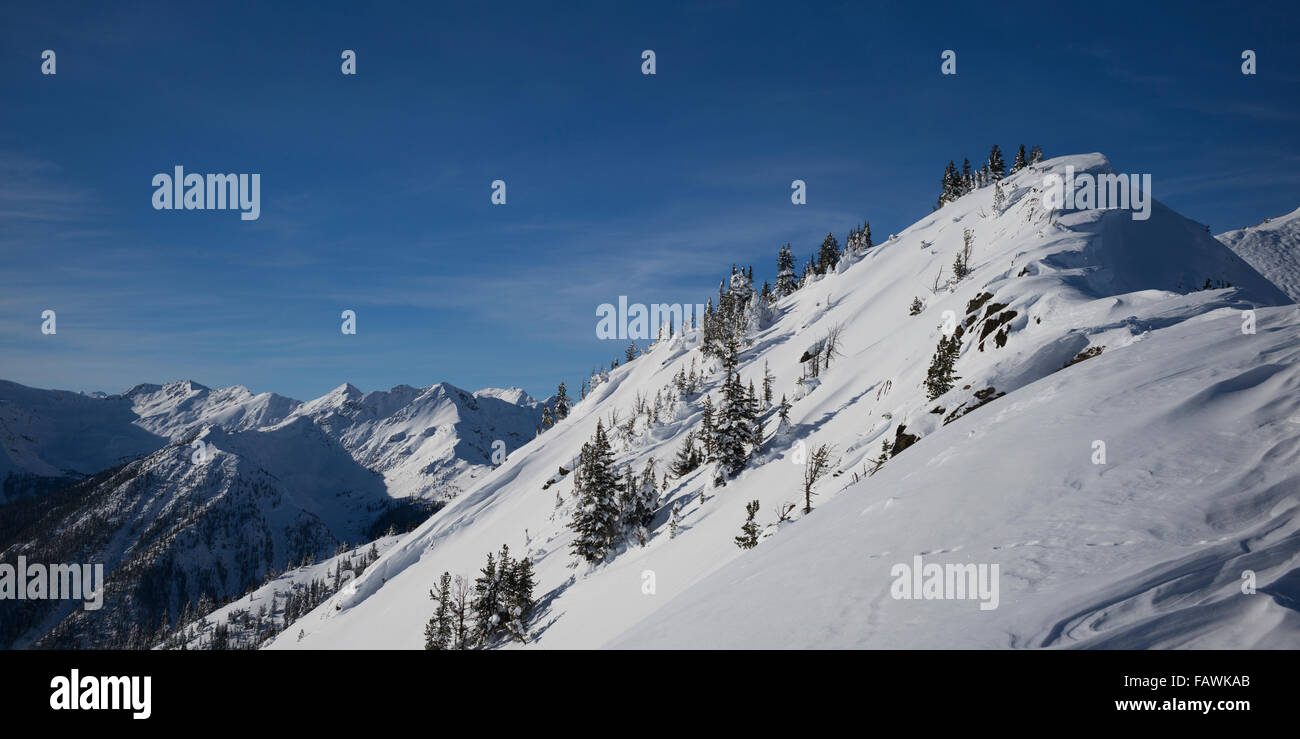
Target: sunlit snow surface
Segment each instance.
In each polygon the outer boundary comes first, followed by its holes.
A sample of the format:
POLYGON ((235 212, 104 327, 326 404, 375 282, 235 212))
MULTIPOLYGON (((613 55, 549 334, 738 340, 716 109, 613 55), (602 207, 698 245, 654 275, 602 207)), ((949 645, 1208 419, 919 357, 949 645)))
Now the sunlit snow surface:
MULTIPOLYGON (((524 447, 386 553, 378 563, 271 645, 277 648, 420 648, 433 604, 427 595, 444 569, 473 578, 488 552, 505 545, 535 558, 540 601, 530 644, 543 647, 1300 647, 1297 509, 1300 491, 1300 313, 1287 297, 1197 224, 1156 203, 1148 221, 1133 220, 1127 211, 1044 213, 1037 192, 1045 175, 1071 165, 1081 172, 1109 170, 1104 156, 1091 154, 1054 159, 1004 180, 1008 204, 995 214, 991 186, 965 196, 888 240, 778 304, 779 317, 756 334, 741 360, 742 379, 760 384, 765 364, 776 378, 775 394, 792 400, 791 427, 777 435, 776 417, 768 415, 768 450, 733 482, 711 490, 704 469, 671 484, 648 546, 627 548, 599 567, 576 566, 569 552, 572 478, 559 478, 602 418, 628 418, 638 393, 652 396, 700 354, 679 342, 664 343, 612 373, 557 427, 524 447), (999 608, 982 611, 975 600, 895 600, 890 569, 920 554, 926 562, 998 564, 1000 572, 999 608), (802 470, 790 452, 798 442, 834 445, 837 475, 820 481, 811 514, 766 530, 756 550, 735 547, 748 500, 760 500, 759 523, 771 524, 782 502, 801 503, 802 470), (921 386, 947 310, 965 322, 969 303, 986 291, 992 294, 970 318, 952 392, 928 402, 921 386), (842 353, 809 392, 797 386, 800 354, 838 324, 842 353), (948 277, 965 228, 974 232, 973 276, 931 295, 937 271, 948 277), (868 478, 863 472, 901 423, 922 439, 868 478), (996 317, 1014 312, 1004 348, 989 335, 980 350, 979 327, 990 305, 996 317), (944 417, 989 386, 1006 394, 945 426, 944 417), (683 528, 671 539, 665 522, 673 502, 682 502, 683 528), (1252 570, 1256 593, 1243 594, 1244 571, 1252 570), (1102 354, 1062 369, 1086 348, 1102 354), (919 316, 907 315, 914 296, 926 304, 919 316), (1098 440, 1105 444, 1105 464, 1094 464, 1098 440), (1197 291, 1208 280, 1234 289, 1197 291)), ((639 470, 652 455, 662 470, 701 415, 698 396, 659 426, 613 437, 618 461, 639 470)), ((715 394, 723 376, 715 371, 705 388, 715 394)))

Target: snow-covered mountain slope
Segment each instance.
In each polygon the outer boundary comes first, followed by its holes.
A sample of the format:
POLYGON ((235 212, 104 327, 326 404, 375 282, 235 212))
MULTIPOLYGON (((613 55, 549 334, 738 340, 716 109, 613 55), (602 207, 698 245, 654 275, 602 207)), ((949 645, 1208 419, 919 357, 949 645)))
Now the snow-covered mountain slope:
POLYGON ((324 396, 299 406, 293 417, 308 417, 344 446, 360 464, 383 474, 393 497, 452 497, 492 467, 493 442, 502 441, 507 454, 533 439, 541 419, 541 408, 525 394, 515 394, 511 400, 490 393, 471 394, 444 382, 423 389, 400 385, 388 391, 364 393, 347 383, 324 396))
POLYGON ((1294 423, 1296 315, 1289 298, 1196 224, 1155 202, 1149 221, 1133 220, 1127 211, 1045 212, 1038 194, 1047 173, 1110 171, 1104 156, 1092 154, 1050 160, 1003 181, 1006 203, 996 210, 991 186, 964 196, 775 304, 776 317, 756 328, 738 366, 742 381, 761 384, 766 367, 792 406, 786 426, 767 408, 764 448, 739 476, 717 489, 707 468, 668 482, 646 546, 626 545, 600 566, 577 564, 571 554, 572 468, 600 419, 610 427, 617 462, 640 471, 652 456, 662 472, 688 431, 700 427, 703 395, 674 393, 674 377, 695 367, 708 372, 702 390, 717 397, 723 373, 685 340, 661 342, 599 384, 561 421, 420 526, 356 580, 271 644, 275 648, 419 648, 433 605, 427 594, 443 571, 475 577, 485 555, 504 544, 534 559, 540 601, 530 643, 548 647, 707 645, 731 628, 730 646, 1054 646, 1073 644, 1166 646, 1230 641, 1261 646, 1300 643, 1293 615, 1295 568, 1288 527, 1300 493, 1291 474, 1300 428, 1294 423), (919 554, 946 562, 1002 563, 1002 606, 983 612, 972 602, 878 601, 890 591, 889 569, 919 554), (956 386, 932 401, 922 386, 946 322, 961 337, 956 386), (833 450, 834 473, 816 484, 812 514, 802 515, 802 450, 825 444, 833 450), (749 501, 759 500, 764 539, 752 552, 733 544, 749 501), (1227 581, 1249 564, 1266 594, 1242 603, 1226 600, 1227 581), (814 379, 801 358, 838 329, 837 353, 814 379), (949 276, 967 228, 974 239, 971 276, 956 283, 949 276), (868 477, 883 442, 920 437, 868 477), (1108 443, 1108 465, 1091 465, 1096 440, 1108 443), (670 398, 651 416, 633 411, 655 396, 670 398), (671 537, 666 521, 675 504, 682 510, 679 531, 671 537), (1257 334, 1241 332, 1246 310, 1256 310, 1257 334), (791 502, 798 506, 778 525, 776 511, 791 502), (723 601, 743 597, 750 607, 742 613, 723 601), (1242 560, 1242 546, 1269 554, 1242 560), (919 315, 908 315, 914 297, 923 303, 919 315), (779 561, 784 551, 803 569, 779 561))
POLYGON ((487 397, 499 399, 517 405, 535 407, 540 403, 520 387, 512 387, 510 388, 487 388, 479 390, 474 393, 474 397, 487 397))
POLYGON ((3 643, 69 647, 120 646, 157 625, 164 613, 173 618, 186 602, 237 595, 291 564, 327 557, 342 542, 374 537, 374 523, 393 506, 380 476, 358 465, 338 443, 304 417, 267 429, 231 432, 209 425, 195 436, 209 456, 200 458, 198 448, 182 440, 143 458, 87 479, 29 505, 50 504, 34 513, 31 521, 5 538, 10 543, 0 555, 7 562, 23 554, 31 562, 104 563, 106 586, 102 610, 85 611, 74 601, 34 603, 0 622, 3 643))
POLYGON ((0 380, 0 477, 14 496, 59 485, 63 478, 77 479, 158 450, 171 441, 191 438, 202 427, 213 426, 232 432, 270 428, 301 416, 321 426, 363 465, 385 475, 393 498, 450 498, 492 466, 493 442, 500 440, 510 452, 532 439, 543 415, 540 403, 518 388, 486 390, 471 394, 444 383, 421 389, 403 385, 390 390, 365 393, 348 384, 306 403, 272 393, 253 394, 241 385, 214 390, 189 380, 160 385, 143 383, 120 395, 97 397, 62 391, 36 389, 0 380))
POLYGON ((928 436, 870 478, 848 486, 806 520, 718 570, 612 641, 614 647, 738 648, 758 644, 787 648, 1207 647, 1226 648, 1300 647, 1300 317, 1294 309, 1263 309, 1257 335, 1242 335, 1239 312, 1224 309, 1148 334, 1140 342, 1055 373, 928 436), (919 556, 927 563, 997 563, 1001 572, 998 608, 982 611, 975 600, 904 600, 891 597, 891 567, 919 556), (1254 572, 1260 592, 1242 594, 1243 572, 1254 572), (1093 464, 1095 439, 1106 443, 1106 464, 1093 464))
POLYGON ((186 617, 160 646, 169 649, 253 649, 271 635, 288 629, 293 624, 292 600, 299 599, 309 600, 317 593, 328 594, 353 577, 400 540, 397 535, 383 537, 363 546, 352 548, 318 562, 289 570, 225 605, 205 612, 201 603, 197 617, 186 617))
MULTIPOLYGON (((64 478, 84 476, 154 451, 166 444, 167 439, 135 424, 136 416, 128 398, 96 398, 66 391, 40 390, 0 379, 0 479, 9 481, 5 488, 17 487, 18 477, 64 478)), ((0 491, 0 502, 8 496, 0 491)))
POLYGON ((212 390, 190 380, 161 385, 141 384, 120 395, 86 395, 58 390, 42 390, 0 380, 0 479, 13 478, 8 487, 55 487, 62 478, 77 479, 158 450, 170 442, 189 436, 205 425, 216 425, 231 431, 247 430, 281 423, 300 402, 271 393, 253 394, 240 386, 212 390))
POLYGON ((195 429, 204 425, 216 425, 230 431, 240 431, 274 425, 286 419, 301 402, 269 392, 255 395, 240 385, 214 390, 189 380, 162 385, 141 384, 124 393, 137 417, 136 424, 168 439, 177 439, 190 434, 195 429))
POLYGON ((1278 218, 1269 219, 1261 224, 1220 234, 1217 238, 1285 292, 1295 301, 1300 302, 1300 208, 1278 218))
POLYGON ((19 475, 5 485, 28 493, 29 480, 45 481, 46 496, 6 506, 0 532, 0 553, 46 562, 104 562, 110 587, 102 611, 85 614, 67 607, 34 606, 11 618, 0 615, 0 644, 120 646, 129 638, 137 645, 164 616, 170 624, 186 602, 236 596, 288 565, 327 556, 340 542, 369 540, 390 527, 404 531, 493 465, 493 443, 499 440, 509 452, 533 438, 542 408, 523 393, 508 400, 488 394, 479 398, 444 383, 420 390, 407 386, 364 394, 349 384, 306 404, 268 393, 253 395, 240 386, 215 390, 188 381, 161 385, 141 385, 122 395, 97 398, 6 383, 0 387, 6 458, 19 475), (69 486, 73 480, 105 470, 69 486))

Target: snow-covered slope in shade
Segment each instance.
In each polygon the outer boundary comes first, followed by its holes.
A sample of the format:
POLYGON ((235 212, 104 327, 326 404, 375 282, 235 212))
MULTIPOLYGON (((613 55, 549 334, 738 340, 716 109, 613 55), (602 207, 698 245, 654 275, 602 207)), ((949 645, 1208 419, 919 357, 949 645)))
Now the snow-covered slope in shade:
POLYGON ((411 533, 362 576, 295 626, 295 638, 278 638, 273 648, 420 648, 433 605, 427 593, 444 570, 471 577, 502 543, 534 559, 541 603, 531 626, 534 644, 549 647, 704 645, 730 627, 738 630, 732 646, 863 645, 1035 646, 1073 644, 1193 644, 1188 634, 1240 634, 1243 645, 1300 644, 1290 613, 1259 598, 1218 607, 1243 542, 1270 555, 1250 560, 1264 592, 1293 592, 1291 513, 1300 495, 1292 476, 1300 429, 1294 422, 1296 315, 1289 298, 1197 225, 1156 202, 1146 222, 1123 211, 1043 212, 1038 188, 1048 173, 1110 171, 1104 156, 1091 154, 1050 160, 1005 179, 1006 204, 995 211, 993 187, 972 192, 781 301, 740 358, 741 381, 761 384, 765 366, 774 377, 775 397, 792 401, 789 427, 767 408, 765 449, 734 481, 713 489, 707 468, 669 481, 647 547, 626 546, 601 566, 577 565, 570 554, 573 476, 563 476, 600 420, 619 419, 611 435, 618 463, 639 471, 654 456, 661 474, 688 430, 699 428, 703 395, 675 396, 673 378, 693 367, 711 370, 702 389, 716 397, 723 378, 715 363, 681 341, 664 342, 611 373, 562 421, 411 533), (890 592, 878 573, 917 554, 948 561, 1003 562, 1003 605, 990 613, 964 602, 878 602, 890 592), (962 340, 955 388, 929 401, 922 386, 945 320, 956 321, 962 340), (792 453, 799 444, 832 446, 835 472, 817 484, 811 515, 801 516, 803 468, 792 453), (801 356, 839 327, 838 357, 807 381, 801 356), (753 552, 734 545, 750 500, 759 500, 764 539, 753 552), (973 275, 956 283, 935 274, 948 275, 967 228, 974 236, 973 275), (868 478, 867 467, 902 430, 921 438, 868 478), (774 565, 778 545, 804 564, 798 589, 789 585, 795 570, 774 565), (653 423, 632 409, 657 395, 670 397, 653 423), (1091 466, 1094 440, 1108 442, 1108 465, 1091 466), (1259 333, 1241 332, 1245 309, 1258 309, 1259 333), (719 603, 742 592, 752 608, 740 613, 719 603), (665 525, 674 503, 684 514, 675 539, 665 525), (792 502, 799 506, 778 526, 775 511, 792 502), (1134 623, 1143 616, 1163 620, 1146 631, 1134 623), (920 315, 908 315, 914 297, 924 303, 920 315), (1208 281, 1233 289, 1196 290, 1208 281))
POLYGON ((492 467, 493 444, 499 440, 510 453, 532 438, 541 417, 541 407, 520 395, 514 402, 489 395, 477 397, 448 385, 364 393, 349 385, 305 404, 269 393, 255 395, 240 387, 213 390, 188 381, 164 385, 140 385, 122 395, 100 398, 0 383, 0 437, 6 441, 0 463, 6 499, 25 500, 0 526, 0 554, 28 554, 34 561, 105 562, 111 588, 103 610, 88 615, 65 607, 33 608, 11 619, 0 613, 0 645, 39 643, 54 646, 123 646, 133 626, 153 627, 165 615, 170 624, 186 601, 239 595, 271 571, 331 552, 340 541, 363 541, 393 526, 398 532, 425 519, 436 506, 492 467), (209 463, 196 463, 200 442, 215 455, 209 463))
POLYGON ((330 393, 296 408, 293 416, 309 418, 342 444, 360 464, 383 474, 393 497, 453 497, 491 468, 494 442, 503 441, 506 453, 512 452, 532 439, 541 420, 541 408, 535 404, 515 402, 490 395, 471 394, 444 382, 423 389, 400 384, 390 390, 365 393, 346 383, 330 393))
POLYGON ((47 601, 0 618, 0 644, 88 648, 141 647, 123 642, 143 626, 154 627, 166 609, 171 619, 185 602, 238 595, 290 564, 327 557, 342 541, 355 542, 372 535, 375 522, 394 506, 379 475, 358 465, 338 443, 305 418, 295 418, 273 428, 232 432, 208 425, 196 433, 211 457, 196 460, 196 448, 179 441, 120 468, 97 474, 51 495, 56 504, 7 536, 0 558, 10 562, 21 553, 34 562, 103 562, 107 587, 102 610, 84 611, 73 601, 47 601))
POLYGON ((188 439, 204 427, 213 426, 232 432, 271 428, 298 417, 320 425, 360 463, 385 475, 394 498, 450 498, 491 467, 494 442, 500 440, 509 453, 531 440, 541 421, 541 404, 519 388, 485 390, 471 394, 445 383, 423 388, 401 385, 386 391, 363 392, 348 383, 308 403, 267 392, 255 394, 241 386, 212 389, 188 380, 164 384, 140 384, 120 395, 96 397, 64 391, 36 389, 0 380, 0 478, 16 495, 30 493, 46 477, 46 488, 62 478, 79 478, 156 451, 168 443, 188 439))
POLYGON ((139 385, 120 395, 84 395, 67 391, 38 389, 0 380, 0 477, 80 478, 159 450, 168 443, 190 436, 205 425, 216 425, 233 432, 280 424, 300 402, 271 393, 253 394, 241 386, 213 390, 192 381, 139 385))
POLYGON ((167 443, 167 439, 135 424, 136 416, 129 401, 123 398, 96 398, 67 391, 42 390, 0 380, 0 481, 12 474, 46 477, 84 476, 157 450, 167 443))
POLYGON ((1285 292, 1295 301, 1300 302, 1300 208, 1278 218, 1269 219, 1261 224, 1220 234, 1217 238, 1285 292))

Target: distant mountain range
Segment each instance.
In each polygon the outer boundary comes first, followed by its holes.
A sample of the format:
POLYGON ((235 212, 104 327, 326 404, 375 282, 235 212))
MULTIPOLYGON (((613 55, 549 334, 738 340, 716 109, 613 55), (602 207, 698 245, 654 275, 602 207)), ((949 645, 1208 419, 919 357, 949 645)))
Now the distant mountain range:
POLYGON ((87 613, 71 602, 30 602, 0 619, 0 646, 141 646, 160 625, 203 596, 214 599, 236 596, 289 567, 331 556, 342 544, 369 541, 390 528, 401 531, 420 521, 492 467, 492 445, 499 439, 510 453, 534 437, 543 406, 518 389, 470 393, 444 383, 421 389, 405 386, 365 394, 348 384, 306 403, 270 393, 254 394, 241 386, 214 390, 189 380, 162 385, 139 385, 120 395, 96 397, 0 382, 0 469, 7 501, 0 524, 0 562, 24 555, 29 562, 104 562, 108 573, 104 609, 87 613))

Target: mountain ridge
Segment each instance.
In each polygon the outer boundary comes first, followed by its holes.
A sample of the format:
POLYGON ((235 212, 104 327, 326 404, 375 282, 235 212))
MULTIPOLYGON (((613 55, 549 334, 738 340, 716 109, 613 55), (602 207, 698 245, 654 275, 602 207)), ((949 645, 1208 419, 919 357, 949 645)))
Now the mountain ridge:
MULTIPOLYGON (((420 648, 432 606, 427 593, 444 570, 473 578, 484 554, 503 543, 534 560, 542 606, 534 621, 532 646, 557 647, 708 645, 715 625, 698 623, 702 610, 666 610, 665 603, 717 603, 718 581, 762 583, 766 598, 740 616, 745 647, 788 647, 780 629, 803 618, 825 645, 837 631, 856 636, 855 647, 934 641, 919 609, 901 606, 904 619, 872 627, 873 606, 798 608, 781 603, 786 592, 838 592, 830 572, 803 570, 803 589, 786 591, 785 570, 742 567, 755 555, 734 545, 749 500, 760 502, 760 552, 778 539, 816 557, 818 527, 800 523, 833 518, 850 532, 840 556, 897 562, 960 551, 963 544, 902 537, 907 550, 864 549, 843 499, 849 488, 909 477, 958 458, 930 437, 960 445, 960 431, 976 436, 1008 423, 1057 376, 1082 377, 1135 356, 1134 346, 1157 346, 1163 362, 1181 362, 1178 345, 1195 339, 1248 342, 1242 315, 1253 310, 1270 341, 1292 329, 1288 297, 1194 222, 1153 201, 1150 220, 1133 220, 1126 211, 1045 210, 1041 200, 1043 177, 1072 165, 1079 172, 1109 171, 1109 161, 1096 154, 1056 158, 1007 177, 997 187, 977 188, 882 243, 844 255, 836 266, 774 303, 772 316, 759 320, 737 362, 742 382, 773 374, 776 393, 792 402, 789 424, 769 405, 763 411, 765 446, 739 475, 717 488, 707 468, 667 481, 645 547, 619 542, 611 558, 594 565, 573 562, 569 523, 577 507, 570 475, 580 447, 606 419, 616 464, 639 472, 653 456, 661 473, 690 430, 700 430, 703 397, 722 390, 721 367, 688 338, 657 342, 641 356, 603 376, 568 417, 398 542, 359 577, 298 623, 303 639, 275 638, 270 648, 420 648), (924 391, 927 369, 950 315, 958 330, 957 383, 931 399, 924 391), (798 445, 830 447, 833 473, 817 483, 810 514, 804 515, 798 445), (970 277, 954 281, 949 269, 969 230, 974 243, 970 277), (703 371, 702 392, 673 392, 675 376, 703 371), (808 362, 836 331, 838 353, 815 371, 808 362), (882 464, 888 477, 871 476, 883 443, 896 449, 882 464), (640 400, 654 396, 654 413, 636 411, 640 400), (668 530, 673 508, 681 512, 676 536, 668 530), (1205 321, 1217 332, 1195 331, 1205 321)), ((1088 494, 1037 522, 1052 529, 1106 527, 1093 541, 1070 537, 1062 547, 1086 553, 1105 540, 1137 540, 1124 521, 1104 514, 1111 497, 1125 498, 1113 485, 1079 481, 1088 494)), ((1024 623, 1064 622, 1076 597, 1043 588, 1024 623)), ((1099 643, 1118 632, 1043 638, 1040 625, 995 646, 1063 646, 1099 643)), ((968 495, 1015 521, 1014 502, 979 486, 978 466, 953 477, 971 488, 968 495)), ((1145 541, 1151 566, 1180 559, 1182 541, 1145 541)), ((1298 493, 1252 490, 1251 510, 1264 520, 1271 516, 1260 501, 1293 502, 1298 493)), ((1074 463, 1087 464, 1101 430, 1074 440, 1074 463)), ((1007 558, 1008 577, 1025 578, 1024 566, 1065 567, 1007 558)), ((1198 442, 1184 447, 1209 460, 1230 461, 1198 442)), ((1286 581, 1291 568, 1269 568, 1267 588, 1286 581)), ((1177 621, 1177 608, 1149 608, 1147 617, 1177 621)), ((1254 530, 1262 521, 1219 518, 1221 525, 1254 530)), ((887 494, 866 509, 897 510, 900 503, 887 494)), ((1102 571, 1091 582, 1099 589, 1123 586, 1102 571)), ((1103 398, 1111 395, 1088 383, 1069 392, 1103 398)), ((1267 395, 1289 387, 1289 373, 1264 386, 1267 395)), ((1297 630, 1286 626, 1271 642, 1295 643, 1297 630)), ((955 634, 981 611, 944 623, 955 634)), ((1056 499, 1065 500, 1052 474, 1039 470, 1056 499)), ((890 592, 888 578, 871 582, 870 593, 890 592)), ((1246 350, 1244 376, 1262 373, 1246 350)), ((1173 637, 1151 638, 1143 646, 1171 645, 1173 637)), ((1137 489, 1134 509, 1152 507, 1137 489)), ((1156 447, 1147 457, 1169 466, 1156 447)), ((1272 394, 1264 407, 1285 410, 1272 394)), ((1007 547, 1026 542, 1008 534, 1007 547)))

